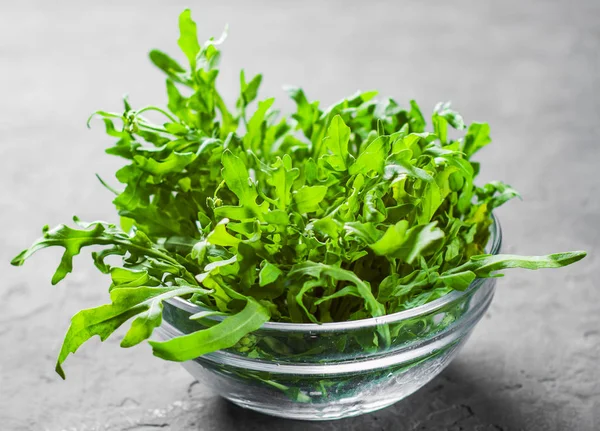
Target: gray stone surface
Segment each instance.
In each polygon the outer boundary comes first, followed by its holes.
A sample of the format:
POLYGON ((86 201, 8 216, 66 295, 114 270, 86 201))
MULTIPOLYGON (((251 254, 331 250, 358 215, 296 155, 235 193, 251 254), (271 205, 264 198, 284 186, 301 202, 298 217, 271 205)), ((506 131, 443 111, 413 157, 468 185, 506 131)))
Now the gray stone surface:
POLYGON ((135 105, 164 101, 163 79, 144 57, 150 47, 176 51, 176 16, 189 2, 129 1, 5 1, 0 2, 0 271, 0 429, 5 430, 282 430, 587 430, 600 429, 600 295, 595 274, 600 257, 600 181, 596 172, 600 159, 600 96, 600 5, 599 1, 357 2, 195 2, 194 11, 204 37, 218 34, 227 21, 232 28, 225 49, 221 87, 230 101, 236 93, 238 68, 266 74, 262 95, 278 95, 285 110, 291 107, 280 85, 304 85, 309 95, 330 103, 358 89, 377 89, 404 102, 414 97, 429 111, 438 100, 452 100, 468 121, 490 121, 495 142, 481 153, 484 180, 501 178, 523 192, 524 202, 511 202, 499 212, 505 232, 505 251, 531 254, 586 248, 591 255, 578 265, 561 270, 535 272, 513 271, 500 283, 492 307, 461 354, 439 378, 408 399, 382 411, 350 420, 312 424, 271 419, 230 405, 193 381, 179 365, 154 359, 146 345, 128 350, 118 348, 118 336, 102 345, 94 339, 66 363, 68 378, 64 383, 53 372, 55 358, 70 316, 80 308, 105 302, 107 282, 83 256, 76 260, 76 271, 59 287, 48 283, 60 255, 57 249, 39 254, 21 270, 8 266, 8 260, 38 236, 41 225, 68 221, 73 213, 85 219, 115 219, 108 194, 94 179, 95 171, 108 178, 120 162, 102 154, 108 142, 99 126, 87 131, 84 120, 94 109, 120 109, 120 96, 127 92, 135 105))

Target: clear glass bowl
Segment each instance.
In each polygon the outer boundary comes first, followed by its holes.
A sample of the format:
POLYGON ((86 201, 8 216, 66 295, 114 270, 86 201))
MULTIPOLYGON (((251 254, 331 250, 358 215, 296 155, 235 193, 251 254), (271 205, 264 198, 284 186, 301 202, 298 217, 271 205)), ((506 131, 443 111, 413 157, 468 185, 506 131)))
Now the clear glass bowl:
MULTIPOLYGON (((494 278, 475 280, 468 289, 462 292, 456 291, 422 306, 386 316, 355 321, 320 324, 295 324, 268 322, 255 332, 245 337, 233 348, 208 354, 182 364, 196 379, 235 404, 270 415, 303 420, 328 420, 354 416, 384 408, 410 395, 438 375, 457 354, 488 307, 494 294, 495 282, 494 278)), ((200 308, 180 298, 166 302, 159 334, 166 339, 192 332, 207 326, 188 319, 190 315, 199 312, 200 308)), ((493 254, 499 253, 501 245, 501 230, 498 221, 495 217, 487 250, 493 254)))

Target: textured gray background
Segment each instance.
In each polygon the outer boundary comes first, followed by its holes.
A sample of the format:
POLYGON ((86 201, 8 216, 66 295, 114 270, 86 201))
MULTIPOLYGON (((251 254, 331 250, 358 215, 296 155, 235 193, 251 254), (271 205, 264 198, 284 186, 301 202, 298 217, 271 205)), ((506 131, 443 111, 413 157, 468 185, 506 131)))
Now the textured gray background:
POLYGON ((0 429, 5 430, 302 430, 591 430, 600 428, 600 292, 594 273, 600 258, 600 181, 595 171, 600 160, 600 96, 600 1, 356 2, 195 2, 193 9, 203 38, 219 34, 226 21, 232 26, 225 50, 220 86, 230 101, 236 96, 238 69, 266 74, 262 95, 276 95, 285 110, 291 107, 280 86, 291 83, 305 87, 309 95, 328 104, 359 89, 376 89, 403 102, 415 97, 428 112, 438 100, 452 100, 468 121, 490 121, 495 142, 478 156, 484 164, 483 180, 502 179, 521 191, 525 200, 512 202, 498 212, 505 231, 505 251, 531 254, 586 248, 591 255, 578 265, 561 270, 536 272, 513 271, 500 283, 495 300, 468 345, 444 373, 412 397, 378 413, 335 423, 309 424, 272 419, 231 406, 192 380, 179 365, 154 359, 146 345, 129 350, 119 349, 117 336, 103 345, 94 339, 66 363, 68 380, 63 383, 53 371, 55 358, 70 316, 82 307, 104 303, 108 281, 94 270, 87 255, 76 260, 76 271, 60 286, 52 287, 48 282, 61 254, 56 250, 43 252, 21 269, 9 267, 8 260, 38 236, 41 225, 68 221, 74 213, 85 219, 115 220, 109 194, 95 181, 95 171, 109 178, 121 161, 102 154, 109 142, 98 122, 91 132, 85 128, 85 119, 94 109, 121 110, 120 96, 128 92, 134 105, 165 102, 162 75, 148 63, 145 54, 152 47, 176 52, 177 14, 190 4, 176 1, 101 2, 1 0, 0 7, 0 265, 0 429))

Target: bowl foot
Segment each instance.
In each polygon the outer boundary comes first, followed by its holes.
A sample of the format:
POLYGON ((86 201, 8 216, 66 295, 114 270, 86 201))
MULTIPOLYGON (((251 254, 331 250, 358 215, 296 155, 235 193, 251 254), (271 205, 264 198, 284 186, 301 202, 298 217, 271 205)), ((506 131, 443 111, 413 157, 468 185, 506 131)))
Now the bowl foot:
POLYGON ((242 400, 223 397, 232 403, 240 407, 271 416, 288 419, 308 421, 322 421, 337 420, 357 416, 364 414, 369 413, 385 408, 401 400, 399 399, 365 403, 357 403, 353 406, 345 403, 323 405, 315 404, 313 405, 307 404, 302 405, 298 408, 276 409, 271 405, 267 405, 257 402, 249 402, 242 400))

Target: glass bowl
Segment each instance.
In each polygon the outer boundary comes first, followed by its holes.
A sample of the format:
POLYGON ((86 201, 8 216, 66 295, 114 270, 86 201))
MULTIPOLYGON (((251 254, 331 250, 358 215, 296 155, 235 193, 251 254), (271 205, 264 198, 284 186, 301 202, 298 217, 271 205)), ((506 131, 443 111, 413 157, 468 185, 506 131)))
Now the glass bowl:
MULTIPOLYGON (((426 384, 441 372, 457 354, 488 307, 494 295, 495 278, 475 280, 464 292, 455 291, 422 306, 377 318, 322 324, 296 324, 267 322, 258 330, 246 336, 232 348, 204 355, 182 365, 194 378, 237 405, 274 416, 304 420, 328 420, 354 416, 384 408, 408 396, 426 384)), ((161 338, 167 339, 201 329, 210 324, 190 320, 189 316, 203 310, 193 304, 178 297, 165 303, 162 326, 158 329, 161 338)), ((498 254, 501 246, 501 230, 498 220, 494 217, 487 252, 498 254)))

